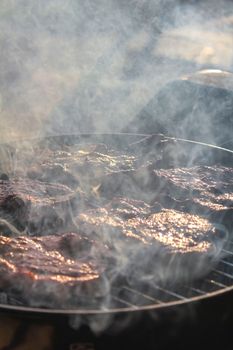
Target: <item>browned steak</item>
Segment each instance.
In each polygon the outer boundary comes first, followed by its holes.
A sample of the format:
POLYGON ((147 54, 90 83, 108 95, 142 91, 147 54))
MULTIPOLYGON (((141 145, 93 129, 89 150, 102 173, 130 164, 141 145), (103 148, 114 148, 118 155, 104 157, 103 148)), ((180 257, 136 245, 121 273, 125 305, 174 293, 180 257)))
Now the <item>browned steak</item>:
POLYGON ((100 195, 109 199, 114 195, 125 195, 132 198, 141 199, 149 203, 158 202, 164 207, 174 209, 206 216, 211 216, 214 220, 225 224, 230 227, 232 225, 233 209, 233 168, 222 166, 198 166, 187 168, 154 169, 151 164, 140 168, 134 171, 123 172, 118 174, 109 174, 102 183, 99 189, 100 195))
POLYGON ((29 177, 39 179, 43 181, 47 181, 67 184, 70 186, 75 187, 80 186, 81 189, 88 193, 101 183, 103 177, 108 174, 136 168, 137 160, 134 156, 119 153, 119 152, 109 149, 103 144, 81 144, 65 148, 65 150, 48 150, 45 152, 39 153, 36 158, 34 158, 28 169, 27 174, 29 177))
POLYGON ((89 210, 78 215, 76 222, 79 227, 86 233, 91 233, 102 234, 102 231, 114 232, 115 236, 113 239, 118 238, 131 237, 147 245, 156 243, 162 245, 171 252, 187 253, 191 251, 208 251, 204 248, 210 247, 210 244, 206 242, 211 238, 218 237, 217 229, 206 219, 193 214, 184 213, 177 210, 167 209, 162 209, 159 205, 153 207, 148 205, 142 201, 131 200, 122 198, 117 198, 104 207, 89 210))
MULTIPOLYGON (((94 209, 87 210, 77 215, 76 222, 78 228, 89 234, 93 234, 100 235, 101 238, 102 233, 106 231, 106 239, 113 239, 109 233, 113 231, 117 231, 122 232, 128 220, 135 217, 142 217, 147 216, 152 212, 152 207, 144 202, 143 201, 131 199, 123 197, 115 197, 106 205, 102 207, 98 207, 94 209)), ((160 206, 158 205, 158 206, 160 210, 160 206)))
POLYGON ((181 212, 176 210, 168 209, 164 209, 159 212, 152 214, 145 218, 136 217, 127 221, 123 231, 126 236, 136 238, 146 244, 154 244, 154 242, 163 246, 167 252, 184 254, 193 252, 206 253, 213 251, 213 242, 220 237, 218 230, 207 220, 196 215, 181 212))
POLYGON ((23 236, 15 238, 0 237, 0 263, 1 275, 0 288, 12 293, 21 294, 28 305, 37 306, 54 306, 65 307, 72 305, 79 305, 91 296, 93 298, 103 296, 106 291, 102 279, 105 268, 104 256, 107 255, 107 247, 76 233, 67 233, 60 236, 55 235, 33 238, 23 236))
POLYGON ((227 226, 232 226, 233 210, 233 169, 225 166, 196 166, 189 168, 179 168, 154 170, 151 184, 154 180, 155 188, 155 199, 160 201, 164 207, 170 205, 170 206, 182 210, 200 213, 202 215, 210 215, 213 219, 226 225, 227 226), (158 190, 156 193, 156 187, 158 190))
POLYGON ((214 260, 221 250, 226 238, 226 232, 218 230, 209 220, 199 216, 171 209, 162 209, 159 206, 151 207, 140 201, 134 201, 127 200, 127 208, 124 207, 124 200, 119 198, 118 201, 118 207, 112 202, 106 206, 101 208, 90 210, 78 215, 77 220, 77 226, 88 235, 96 234, 99 237, 119 253, 130 256, 130 260, 127 269, 135 266, 145 274, 151 271, 151 267, 158 270, 158 274, 164 281, 172 277, 170 274, 180 273, 183 279, 189 277, 190 266, 192 266, 190 277, 195 277, 206 272, 212 266, 205 263, 214 260), (172 263, 173 268, 169 269, 170 263, 172 263))
POLYGON ((177 196, 177 198, 193 198, 200 201, 207 201, 206 205, 214 208, 214 205, 227 208, 228 207, 233 206, 233 169, 228 167, 220 166, 197 166, 190 168, 182 168, 166 169, 154 170, 155 175, 163 185, 161 191, 170 193, 177 196))
POLYGON ((4 214, 7 214, 12 221, 22 229, 26 228, 33 233, 39 233, 46 228, 46 232, 56 229, 64 225, 67 219, 70 209, 69 207, 74 196, 74 192, 67 186, 59 184, 52 184, 35 180, 26 179, 22 178, 18 179, 14 179, 7 180, 0 180, 0 208, 4 214))

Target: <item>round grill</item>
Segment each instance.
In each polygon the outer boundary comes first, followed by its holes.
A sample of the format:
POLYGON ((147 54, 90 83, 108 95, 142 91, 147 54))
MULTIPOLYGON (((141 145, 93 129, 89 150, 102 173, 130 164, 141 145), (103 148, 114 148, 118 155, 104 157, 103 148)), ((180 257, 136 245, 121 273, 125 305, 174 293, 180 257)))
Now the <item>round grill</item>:
MULTIPOLYGON (((233 240, 231 237, 232 232, 229 232, 229 237, 222 252, 222 256, 219 261, 206 276, 192 282, 166 286, 158 284, 153 284, 153 288, 144 283, 134 288, 124 282, 112 287, 110 302, 107 307, 103 308, 99 305, 88 304, 79 309, 52 309, 25 307, 20 299, 2 290, 0 296, 0 308, 4 309, 19 310, 23 311, 58 314, 85 314, 134 311, 148 309, 154 309, 179 304, 186 303, 195 300, 212 296, 229 290, 233 288, 233 240)), ((70 146, 76 144, 95 143, 95 142, 107 144, 120 150, 129 150, 143 157, 148 156, 160 157, 159 160, 163 167, 167 168, 170 164, 174 164, 174 160, 177 166, 204 165, 214 165, 219 164, 232 167, 233 152, 222 148, 185 140, 164 137, 163 135, 138 135, 120 134, 114 135, 110 135, 70 135, 50 137, 42 140, 19 141, 11 144, 2 146, 3 159, 2 164, 4 164, 6 156, 10 151, 12 162, 11 167, 16 161, 21 149, 38 148, 43 149, 49 148, 56 149, 65 145, 70 146)))

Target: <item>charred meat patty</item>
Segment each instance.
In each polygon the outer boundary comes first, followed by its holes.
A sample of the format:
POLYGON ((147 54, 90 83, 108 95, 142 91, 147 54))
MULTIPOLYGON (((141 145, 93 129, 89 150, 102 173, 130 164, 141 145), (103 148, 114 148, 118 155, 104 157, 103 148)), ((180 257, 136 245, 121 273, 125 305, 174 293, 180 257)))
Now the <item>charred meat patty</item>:
POLYGON ((107 206, 87 211, 78 215, 76 222, 78 227, 88 235, 94 235, 105 242, 114 250, 123 257, 130 256, 124 268, 126 270, 136 267, 145 275, 150 271, 152 267, 156 270, 158 267, 158 273, 164 281, 171 278, 169 266, 172 261, 173 267, 173 273, 179 272, 185 278, 193 278, 204 273, 208 268, 209 264, 199 264, 198 261, 210 261, 214 262, 225 242, 227 235, 226 231, 218 229, 207 219, 200 216, 171 209, 163 209, 160 205, 150 206, 141 201, 118 198, 118 200, 111 201, 107 206), (193 272, 189 275, 191 264, 193 272))
POLYGON ((227 228, 231 228, 232 224, 233 210, 233 171, 231 167, 220 166, 197 166, 189 168, 184 168, 164 169, 154 170, 151 179, 151 185, 154 183, 155 200, 159 200, 163 206, 169 206, 183 211, 187 211, 196 213, 210 217, 212 221, 225 225, 227 228))
POLYGON ((93 241, 76 233, 67 233, 60 236, 55 235, 33 238, 23 236, 15 238, 4 237, 0 237, 0 263, 1 273, 0 288, 10 292, 20 293, 29 305, 37 306, 46 305, 58 306, 60 302, 65 307, 73 302, 76 306, 82 304, 83 301, 91 295, 93 298, 103 296, 106 291, 104 284, 101 283, 105 268, 104 260, 107 254, 107 248, 102 244, 93 241))
MULTIPOLYGON (((121 236, 132 237, 146 244, 161 244, 172 252, 188 253, 190 251, 206 251, 211 247, 208 241, 217 236, 218 230, 208 220, 197 215, 182 212, 177 210, 169 209, 163 209, 159 204, 151 206, 142 201, 132 200, 124 198, 116 198, 104 207, 94 209, 81 213, 77 217, 76 222, 83 231, 87 233, 97 233, 102 230, 108 231, 107 227, 112 231, 117 230, 121 236)), ((113 239, 117 237, 117 233, 113 239)))
POLYGON ((218 222, 225 225, 229 228, 232 224, 233 210, 233 171, 231 167, 221 166, 198 166, 181 168, 177 168, 155 169, 152 164, 142 167, 133 171, 124 172, 117 174, 109 174, 99 188, 100 195, 109 199, 115 195, 123 195, 150 203, 158 202, 165 208, 176 209, 181 211, 188 212, 203 216, 209 216, 214 222, 218 222))
POLYGON ((228 167, 220 166, 197 166, 190 168, 184 168, 164 169, 154 170, 155 175, 161 183, 162 187, 160 191, 166 192, 170 192, 171 194, 181 198, 189 198, 191 197, 195 200, 204 203, 206 200, 206 205, 214 208, 215 205, 224 208, 233 206, 233 169, 228 167))

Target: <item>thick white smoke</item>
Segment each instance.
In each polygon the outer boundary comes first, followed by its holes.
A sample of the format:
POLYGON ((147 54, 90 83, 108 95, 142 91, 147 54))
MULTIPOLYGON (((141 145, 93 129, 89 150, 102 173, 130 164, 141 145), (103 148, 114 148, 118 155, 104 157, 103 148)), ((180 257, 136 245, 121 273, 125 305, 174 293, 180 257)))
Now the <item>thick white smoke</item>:
MULTIPOLYGON (((125 2, 121 0, 79 1, 50 0, 46 1, 2 0, 0 8, 0 45, 1 53, 0 77, 1 137, 5 139, 36 135, 87 132, 111 132, 122 131, 134 118, 157 92, 168 82, 202 67, 216 67, 228 70, 232 68, 233 53, 232 46, 231 18, 233 7, 230 1, 169 1, 152 0, 140 1, 133 0, 125 2)), ((162 118, 155 109, 153 116, 154 123, 162 118)), ((132 131, 140 129, 136 124, 132 131)), ((168 96, 169 103, 173 102, 168 96)))

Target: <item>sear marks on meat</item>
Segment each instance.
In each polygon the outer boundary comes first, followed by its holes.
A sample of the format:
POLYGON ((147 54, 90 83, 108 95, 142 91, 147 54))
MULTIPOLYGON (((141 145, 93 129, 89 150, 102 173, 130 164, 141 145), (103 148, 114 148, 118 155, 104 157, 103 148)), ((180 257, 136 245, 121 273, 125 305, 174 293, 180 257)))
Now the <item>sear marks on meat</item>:
POLYGON ((33 233, 39 233, 45 229, 47 233, 55 228, 59 228, 65 224, 69 214, 69 205, 71 204, 74 197, 74 192, 67 186, 59 184, 51 184, 34 180, 24 179, 20 179, 0 180, 0 207, 3 213, 13 222, 22 229, 26 228, 33 233))
POLYGON ((106 291, 101 283, 105 268, 104 256, 106 256, 107 247, 102 244, 93 241, 76 233, 67 233, 60 236, 55 235, 33 238, 23 236, 15 238, 0 237, 0 249, 1 255, 0 259, 1 273, 0 287, 5 290, 23 295, 24 299, 31 305, 36 306, 46 305, 67 307, 70 303, 75 302, 76 306, 82 304, 83 301, 91 296, 93 298, 103 296, 106 291))

